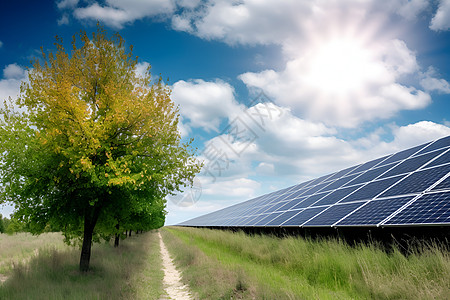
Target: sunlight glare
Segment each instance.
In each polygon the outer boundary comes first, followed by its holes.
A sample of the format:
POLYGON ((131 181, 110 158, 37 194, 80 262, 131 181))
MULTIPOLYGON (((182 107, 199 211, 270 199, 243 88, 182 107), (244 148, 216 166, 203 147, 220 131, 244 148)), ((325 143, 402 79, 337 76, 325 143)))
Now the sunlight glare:
POLYGON ((305 74, 308 84, 320 89, 324 93, 344 96, 358 90, 364 84, 372 65, 372 56, 370 51, 354 38, 334 38, 327 41, 324 41, 315 47, 314 51, 310 52, 308 74, 305 74))

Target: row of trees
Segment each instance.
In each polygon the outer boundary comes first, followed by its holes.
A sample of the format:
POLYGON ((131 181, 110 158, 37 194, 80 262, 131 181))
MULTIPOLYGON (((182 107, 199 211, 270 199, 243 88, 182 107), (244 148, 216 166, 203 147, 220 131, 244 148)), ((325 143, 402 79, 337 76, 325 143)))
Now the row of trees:
MULTIPOLYGON (((26 232, 27 230, 26 224, 23 224, 16 219, 13 218, 11 219, 4 217, 0 214, 0 233, 12 234, 22 232, 26 232)), ((48 226, 47 231, 50 231, 50 228, 48 226)))
POLYGON ((164 226, 166 196, 189 184, 202 167, 195 158, 190 143, 182 144, 178 128, 179 116, 178 109, 170 98, 170 89, 160 78, 156 81, 151 78, 150 69, 143 75, 137 73, 137 58, 132 55, 132 47, 126 49, 124 40, 117 34, 109 37, 99 25, 91 39, 84 31, 73 37, 71 52, 65 50, 62 39, 56 37, 56 52, 42 52, 43 57, 34 61, 33 68, 28 70, 28 80, 22 83, 20 97, 15 101, 10 100, 0 112, 0 202, 12 202, 15 206, 14 218, 27 225, 28 230, 38 235, 50 226, 54 230, 62 231, 68 243, 78 240, 82 243, 80 261, 80 271, 88 271, 92 243, 131 229, 147 230, 164 226))

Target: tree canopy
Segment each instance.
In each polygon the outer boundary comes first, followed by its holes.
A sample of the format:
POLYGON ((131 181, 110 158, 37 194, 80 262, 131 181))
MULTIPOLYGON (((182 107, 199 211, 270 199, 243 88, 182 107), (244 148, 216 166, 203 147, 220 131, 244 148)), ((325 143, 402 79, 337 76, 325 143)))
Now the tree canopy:
POLYGON ((15 205, 14 217, 28 224, 29 230, 34 233, 42 233, 47 226, 61 230, 68 241, 78 238, 83 239, 80 269, 86 271, 89 266, 91 241, 108 235, 117 223, 131 226, 133 222, 139 222, 144 230, 164 225, 166 195, 191 182, 201 166, 195 159, 190 143, 181 144, 178 129, 179 116, 178 109, 170 98, 170 89, 161 79, 153 80, 149 68, 144 75, 137 72, 138 59, 132 55, 132 47, 126 49, 124 40, 117 34, 111 37, 99 26, 91 38, 84 32, 74 36, 70 53, 64 48, 62 39, 56 38, 56 52, 42 52, 43 57, 34 61, 33 67, 28 70, 28 80, 21 85, 21 93, 16 101, 7 103, 1 111, 0 128, 0 202, 9 201, 15 205))

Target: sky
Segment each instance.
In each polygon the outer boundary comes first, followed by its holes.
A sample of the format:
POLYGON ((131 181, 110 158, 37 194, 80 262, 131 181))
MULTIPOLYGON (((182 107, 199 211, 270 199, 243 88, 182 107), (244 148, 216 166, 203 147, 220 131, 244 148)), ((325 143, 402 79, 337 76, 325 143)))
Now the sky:
MULTIPOLYGON (((204 162, 203 171, 196 177, 193 187, 180 194, 168 197, 166 224, 174 224, 295 184, 450 134, 450 0, 278 0, 203 1, 193 0, 68 0, 46 1, 4 0, 0 5, 0 100, 18 96, 20 84, 26 77, 33 58, 40 57, 41 49, 53 51, 56 34, 68 42, 79 31, 94 32, 98 21, 111 33, 118 32, 139 58, 138 71, 150 65, 155 76, 161 76, 172 89, 172 99, 180 108, 181 122, 179 128, 183 141, 193 138, 199 160, 204 162)), ((14 208, 0 205, 0 214, 9 215, 14 208)))

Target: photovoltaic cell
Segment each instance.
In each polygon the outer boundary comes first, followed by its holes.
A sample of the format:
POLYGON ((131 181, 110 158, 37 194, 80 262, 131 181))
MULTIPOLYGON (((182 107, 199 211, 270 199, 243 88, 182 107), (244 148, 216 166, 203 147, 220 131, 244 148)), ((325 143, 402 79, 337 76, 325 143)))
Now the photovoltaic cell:
POLYGON ((348 174, 353 174, 368 170, 369 169, 377 165, 382 161, 386 159, 386 157, 382 157, 368 162, 361 165, 353 170, 348 174))
POLYGON ((265 224, 262 225, 267 226, 279 226, 295 215, 299 213, 299 210, 295 210, 293 211, 288 211, 284 213, 277 215, 277 217, 266 221, 265 224))
POLYGON ((357 189, 361 187, 361 185, 357 185, 359 186, 353 186, 336 190, 333 192, 324 197, 320 200, 313 204, 313 206, 329 205, 332 204, 336 203, 340 201, 357 189))
POLYGON ((350 213, 365 203, 363 202, 356 203, 352 203, 332 206, 304 224, 303 226, 331 226, 350 213))
POLYGON ((394 166, 393 164, 389 164, 391 165, 386 165, 373 169, 369 170, 366 172, 361 174, 353 180, 349 182, 346 184, 347 186, 352 185, 369 182, 370 181, 376 178, 394 166))
POLYGON ((373 198, 386 189, 391 186, 405 176, 398 176, 370 182, 341 201, 342 202, 349 202, 359 200, 369 200, 373 198))
POLYGON ((340 178, 333 182, 332 182, 321 190, 322 191, 329 191, 340 188, 341 187, 345 184, 353 179, 358 176, 359 176, 359 174, 355 174, 353 175, 352 175, 340 178))
POLYGON ((439 184, 432 188, 432 190, 437 190, 450 189, 450 176, 448 177, 441 182, 439 184))
POLYGON ((374 200, 369 202, 364 206, 354 212, 335 225, 340 226, 374 226, 378 224, 388 217, 413 198, 413 195, 408 197, 401 197, 379 200, 374 200))
POLYGON ((358 165, 357 165, 337 172, 333 175, 328 178, 327 177, 327 181, 334 180, 340 178, 344 176, 346 176, 351 173, 350 172, 358 167, 358 165))
POLYGON ((329 193, 320 193, 322 194, 318 194, 310 196, 303 201, 293 207, 293 209, 305 208, 313 204, 320 199, 327 195, 329 193))
POLYGON ((267 226, 278 226, 287 220, 287 215, 290 215, 291 217, 299 212, 299 210, 294 210, 296 211, 282 212, 278 212, 274 213, 272 219, 267 221, 264 225, 267 226))
POLYGON ((400 163, 390 170, 381 176, 383 178, 401 174, 411 172, 417 169, 437 156, 443 152, 443 150, 440 150, 436 151, 411 158, 409 158, 400 163))
MULTIPOLYGON (((423 149, 418 153, 417 153, 418 155, 424 153, 439 149, 445 147, 449 147, 450 145, 450 136, 448 136, 441 139, 437 140, 427 147, 423 149)), ((430 144, 429 142, 428 144, 430 144)))
POLYGON ((271 215, 267 214, 262 214, 264 215, 260 215, 255 218, 251 219, 246 225, 247 226, 257 226, 258 223, 262 220, 268 217, 269 216, 271 215))
POLYGON ((299 201, 297 200, 289 200, 291 201, 287 201, 284 205, 277 209, 277 211, 283 211, 291 209, 291 208, 297 204, 298 204, 299 201))
POLYGON ((311 208, 305 209, 301 211, 293 217, 290 219, 279 225, 284 226, 300 226, 320 212, 326 209, 328 207, 314 207, 316 208, 311 208))
POLYGON ((380 165, 383 165, 399 161, 400 160, 402 160, 412 155, 424 147, 426 145, 421 145, 408 149, 404 150, 393 155, 381 163, 380 165))
POLYGON ((285 205, 287 203, 285 202, 281 202, 279 203, 278 203, 272 206, 268 209, 264 211, 264 213, 268 213, 273 212, 279 210, 277 209, 285 205))
POLYGON ((304 195, 311 195, 315 193, 320 191, 323 188, 329 184, 330 183, 321 183, 323 184, 319 184, 313 187, 303 194, 304 195))
POLYGON ((438 193, 426 194, 419 198, 400 212, 387 222, 384 224, 397 224, 402 225, 423 224, 450 223, 450 192, 445 192, 443 193, 438 193))
POLYGON ((434 183, 448 173, 450 170, 449 166, 444 165, 444 166, 427 169, 420 171, 414 173, 407 177, 402 181, 388 189, 388 190, 381 195, 381 197, 385 197, 405 194, 416 193, 423 191, 428 188, 434 183))
POLYGON ((217 227, 305 226, 309 227, 320 226, 389 226, 445 224, 450 226, 450 136, 438 140, 355 166, 299 184, 257 197, 247 201, 203 216, 197 217, 179 224, 184 226, 217 227))
POLYGON ((429 164, 428 163, 427 167, 431 167, 440 165, 445 164, 450 162, 450 150, 446 150, 447 152, 443 154, 439 157, 434 160, 429 164))

